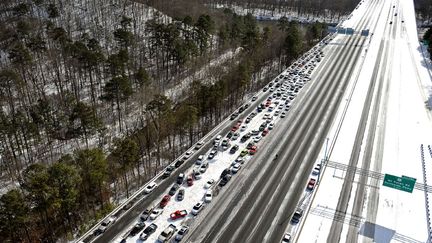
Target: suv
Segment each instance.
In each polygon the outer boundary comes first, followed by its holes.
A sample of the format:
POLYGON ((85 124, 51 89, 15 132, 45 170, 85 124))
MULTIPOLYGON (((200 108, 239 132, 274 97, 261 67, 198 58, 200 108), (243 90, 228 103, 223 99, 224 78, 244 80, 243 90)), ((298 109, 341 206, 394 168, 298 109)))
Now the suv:
POLYGON ((177 195, 177 199, 178 201, 182 201, 184 199, 185 191, 182 187, 180 190, 179 188, 179 191, 177 195))
POLYGON ((170 189, 168 194, 171 196, 175 195, 180 186, 178 184, 174 183, 170 189))
POLYGON ((195 164, 197 165, 201 165, 201 163, 202 163, 204 159, 204 155, 199 155, 199 156, 196 161, 195 164))
POLYGON ((193 206, 192 213, 192 214, 196 216, 197 215, 198 215, 201 210, 202 210, 204 206, 203 202, 199 202, 197 203, 193 206))
POLYGON ((299 222, 303 214, 303 210, 299 208, 297 208, 294 214, 291 219, 291 222, 295 224, 299 222))
POLYGON ((183 239, 184 235, 186 235, 188 233, 189 229, 189 227, 185 225, 181 227, 175 238, 175 241, 179 242, 183 239))
POLYGON ((135 225, 130 232, 130 236, 134 236, 140 232, 140 231, 144 229, 145 225, 145 223, 143 222, 139 222, 136 224, 135 225))
POLYGON ((220 186, 223 186, 227 184, 231 178, 232 177, 231 174, 226 174, 221 180, 219 183, 220 186))
POLYGON ((177 230, 176 226, 172 224, 171 224, 159 235, 158 240, 160 242, 168 242, 177 230))
POLYGON ((228 173, 229 175, 231 170, 228 168, 227 168, 223 170, 220 177, 221 178, 225 177, 228 173))
POLYGON ((181 184, 179 185, 183 184, 185 178, 185 174, 184 173, 180 173, 178 177, 177 178, 177 184, 181 184))
POLYGON ((249 132, 246 134, 242 137, 241 136, 241 140, 239 141, 244 142, 245 142, 251 137, 251 133, 249 132))
POLYGON ((316 182, 316 180, 312 178, 310 178, 310 179, 307 186, 307 190, 313 191, 312 190, 314 189, 316 182))
POLYGON ((112 225, 116 220, 117 218, 114 216, 110 216, 112 217, 109 217, 102 222, 98 229, 96 229, 95 234, 96 235, 98 235, 104 233, 108 227, 112 225))
POLYGON ((174 166, 176 167, 174 168, 179 168, 184 162, 184 160, 182 159, 178 159, 180 160, 176 161, 174 166))
POLYGON ((171 197, 169 196, 171 195, 165 195, 161 201, 159 205, 161 207, 159 208, 164 208, 168 203, 169 202, 171 197))
POLYGON ((193 174, 189 174, 191 175, 188 175, 187 180, 187 184, 188 186, 192 186, 193 184, 193 180, 194 182, 193 178, 193 174))
POLYGON ((146 221, 149 217, 150 213, 151 213, 152 209, 150 206, 149 208, 145 209, 140 216, 140 218, 142 221, 146 221))
POLYGON ((218 151, 215 149, 211 150, 211 151, 208 156, 208 158, 209 160, 213 159, 216 155, 218 151))
POLYGON ((230 154, 234 154, 239 148, 239 146, 238 145, 234 145, 230 150, 230 154))
POLYGON ((173 166, 168 166, 162 176, 162 179, 168 178, 171 174, 173 172, 174 168, 173 166))
POLYGON ((147 194, 151 193, 157 186, 156 182, 152 182, 148 184, 144 190, 144 193, 147 194))
POLYGON ((229 140, 228 139, 224 139, 222 142, 222 148, 225 150, 229 148, 230 144, 229 145, 229 140))
POLYGON ((221 135, 217 135, 213 143, 213 144, 220 143, 220 141, 222 138, 222 136, 221 135))
POLYGON ((140 240, 144 241, 148 239, 147 238, 157 230, 157 225, 153 223, 146 228, 144 230, 139 237, 140 239, 140 240))

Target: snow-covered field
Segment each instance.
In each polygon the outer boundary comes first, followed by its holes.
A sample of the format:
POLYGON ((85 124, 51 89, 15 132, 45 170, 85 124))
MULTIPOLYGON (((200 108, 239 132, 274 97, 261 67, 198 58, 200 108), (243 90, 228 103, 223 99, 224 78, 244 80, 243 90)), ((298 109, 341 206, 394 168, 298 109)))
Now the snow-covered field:
MULTIPOLYGON (((395 37, 383 35, 385 27, 391 26, 386 14, 381 14, 373 36, 369 45, 362 47, 367 51, 357 69, 361 71, 359 75, 352 75, 351 85, 357 80, 352 98, 347 92, 334 125, 328 135, 331 144, 329 161, 342 165, 348 165, 367 90, 371 79, 381 40, 393 45, 389 54, 387 64, 380 67, 380 81, 384 82, 384 86, 374 144, 369 172, 381 174, 403 175, 416 178, 418 183, 424 183, 420 151, 421 144, 428 145, 432 144, 432 113, 425 106, 425 102, 431 93, 431 77, 425 64, 417 37, 413 1, 399 1, 396 9, 398 16, 393 18, 393 24, 398 24, 395 37), (335 138, 340 120, 344 118, 342 110, 348 104, 348 109, 336 140, 335 138)), ((400 191, 382 185, 382 179, 378 180, 369 177, 366 183, 366 194, 361 215, 350 215, 354 202, 354 194, 359 182, 359 173, 355 177, 340 242, 348 242, 346 238, 351 219, 360 221, 358 240, 365 242, 388 242, 392 241, 407 242, 426 242, 428 236, 425 200, 425 192, 417 188, 411 193, 400 191), (361 230, 368 227, 370 221, 375 232, 370 234, 361 230)), ((335 212, 346 171, 342 169, 329 166, 324 171, 323 177, 309 209, 309 214, 305 217, 303 226, 296 238, 298 242, 326 242, 335 212)), ((426 173, 429 184, 432 179, 432 157, 425 146, 426 173)), ((354 21, 360 17, 362 12, 360 7, 349 21, 354 21)), ((384 12, 392 8, 393 2, 385 1, 384 12)), ((363 159, 365 146, 364 140, 359 161, 363 159)), ((324 157, 324 146, 320 160, 324 157)), ((356 167, 361 167, 360 162, 356 167)))

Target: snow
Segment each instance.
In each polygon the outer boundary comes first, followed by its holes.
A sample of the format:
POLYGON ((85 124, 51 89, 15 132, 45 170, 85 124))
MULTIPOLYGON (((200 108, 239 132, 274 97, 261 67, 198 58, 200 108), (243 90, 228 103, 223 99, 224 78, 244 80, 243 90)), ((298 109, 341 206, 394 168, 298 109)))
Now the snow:
MULTIPOLYGON (((298 11, 287 8, 269 10, 265 9, 257 8, 245 8, 245 7, 233 4, 216 4, 215 8, 228 8, 235 12, 236 14, 241 15, 245 15, 249 13, 256 17, 256 19, 261 20, 277 20, 282 17, 286 17, 290 21, 295 20, 304 23, 312 23, 316 21, 328 23, 338 23, 341 19, 347 17, 339 15, 327 13, 329 14, 319 15, 319 16, 308 13, 299 13, 298 11)), ((330 12, 325 10, 324 10, 324 12, 330 12)))
MULTIPOLYGON (((394 46, 390 50, 387 66, 381 63, 380 71, 384 83, 382 103, 387 103, 378 119, 377 133, 374 143, 374 149, 369 170, 383 174, 387 173, 398 176, 404 175, 416 178, 418 183, 423 183, 423 173, 421 165, 420 144, 428 145, 432 144, 430 137, 432 133, 432 112, 426 109, 425 102, 431 93, 431 76, 421 52, 415 22, 413 1, 400 1, 396 9, 399 15, 393 22, 399 25, 394 39, 384 36, 384 28, 389 26, 386 13, 381 15, 369 45, 363 46, 363 54, 355 73, 360 71, 359 75, 353 74, 348 91, 352 88, 357 78, 354 91, 350 97, 350 91, 346 93, 334 124, 328 135, 331 146, 329 160, 344 165, 348 165, 365 97, 382 39, 394 46), (348 107, 344 116, 344 107, 348 107), (343 122, 339 129, 339 121, 343 122), (400 23, 403 18, 405 24, 400 23)), ((375 224, 374 242, 402 241, 415 242, 425 242, 427 238, 427 228, 425 198, 425 191, 416 189, 411 193, 399 191, 388 187, 381 186, 382 182, 368 178, 362 215, 350 215, 355 197, 351 194, 340 242, 345 242, 350 219, 360 219, 360 230, 372 225, 365 223, 370 220, 375 224), (373 222, 374 209, 377 219, 373 222)), ((325 242, 329 232, 346 172, 332 167, 327 167, 317 190, 309 207, 309 213, 303 220, 301 229, 288 227, 292 234, 299 230, 296 236, 298 242, 325 242)), ((432 181, 432 158, 425 146, 426 173, 428 181, 432 181)), ((360 7, 344 25, 351 25, 358 20, 362 12, 360 7)), ((386 1, 383 10, 387 13, 393 3, 386 1)), ((357 173, 351 193, 355 193, 359 176, 357 173)), ((358 240, 372 240, 360 233, 358 240)), ((324 145, 317 164, 324 157, 324 145)), ((364 141, 359 161, 364 157, 364 141)))
MULTIPOLYGON (((246 148, 247 144, 257 136, 253 136, 244 143, 240 142, 240 138, 247 133, 253 130, 258 130, 260 126, 264 121, 265 114, 270 114, 275 129, 280 119, 283 119, 280 114, 277 116, 273 116, 276 111, 280 112, 285 109, 285 104, 282 109, 277 108, 270 112, 267 108, 257 114, 248 124, 242 123, 247 128, 236 130, 241 134, 236 140, 230 141, 230 148, 224 151, 220 148, 218 153, 214 159, 208 160, 207 157, 211 149, 204 154, 205 161, 209 162, 209 167, 199 180, 195 180, 193 186, 189 187, 185 184, 181 185, 185 190, 185 197, 183 201, 176 201, 176 195, 173 196, 161 215, 153 221, 149 219, 145 222, 147 226, 154 222, 158 227, 157 231, 148 238, 147 242, 152 242, 156 241, 161 232, 170 224, 174 224, 179 229, 183 224, 190 225, 189 221, 194 219, 194 216, 190 214, 192 208, 196 203, 204 200, 204 195, 207 190, 204 187, 207 182, 212 179, 216 181, 212 189, 216 186, 223 170, 231 167, 232 163, 240 154, 242 150, 246 148), (190 213, 184 218, 173 221, 169 218, 171 213, 177 210, 182 210, 185 209, 190 213), (229 150, 233 145, 240 145, 236 153, 230 155, 229 150)), ((137 216, 137 220, 133 222, 124 229, 124 231, 118 234, 114 242, 119 242, 128 236, 130 231, 134 225, 138 222, 139 218, 137 216)), ((256 107, 261 96, 267 97, 273 93, 268 91, 255 94, 259 98, 254 102, 250 102, 252 107, 256 107)), ((260 146, 268 141, 270 134, 261 138, 257 144, 257 152, 259 154, 260 146)), ((139 242, 139 233, 135 236, 126 238, 128 242, 139 242)), ((150 203, 157 208, 161 198, 150 203)), ((280 104, 286 102, 279 98, 274 98, 271 102, 279 101, 280 104)), ((247 164, 252 155, 248 155, 243 158, 247 164)), ((190 168, 186 175, 188 175, 192 172, 193 168, 190 168)), ((315 55, 312 53, 308 53, 311 57, 315 55)), ((233 126, 237 120, 233 120, 233 126)), ((169 187, 166 192, 168 195, 169 187)), ((268 134, 272 133, 271 129, 268 134)), ((286 74, 285 70, 282 74, 286 74)), ((220 134, 223 136, 226 134, 220 134)))
POLYGON ((208 83, 213 83, 211 78, 205 79, 208 75, 209 71, 214 67, 219 66, 228 61, 236 57, 240 52, 242 48, 237 48, 234 50, 229 50, 212 60, 206 65, 192 75, 189 76, 180 81, 176 86, 171 87, 164 91, 165 96, 166 96, 172 100, 179 101, 183 94, 183 97, 186 92, 187 94, 194 80, 204 80, 208 83))

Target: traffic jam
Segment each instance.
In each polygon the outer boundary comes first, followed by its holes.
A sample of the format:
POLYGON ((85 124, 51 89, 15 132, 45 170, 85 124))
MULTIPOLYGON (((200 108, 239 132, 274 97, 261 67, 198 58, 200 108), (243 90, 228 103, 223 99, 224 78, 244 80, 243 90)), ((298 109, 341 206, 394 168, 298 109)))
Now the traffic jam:
MULTIPOLYGON (((135 223, 131 225, 123 232, 117 236, 116 242, 134 242, 138 241, 159 242, 180 242, 190 230, 191 220, 195 219, 206 206, 212 203, 218 192, 242 169, 259 150, 263 140, 270 136, 274 127, 281 119, 285 119, 289 112, 293 101, 299 92, 310 80, 311 73, 321 60, 324 55, 320 47, 316 46, 267 85, 259 92, 230 116, 232 123, 232 129, 226 134, 220 134, 212 141, 213 145, 206 153, 199 155, 193 166, 184 173, 180 173, 176 180, 157 201, 152 202, 152 206, 143 211, 135 223), (244 120, 237 117, 252 105, 257 106, 244 120), (267 97, 264 102, 257 103, 259 96, 267 97)), ((182 163, 203 146, 203 142, 198 142, 195 146, 187 151, 182 159, 178 160, 175 164, 167 167, 161 177, 168 178, 174 170, 178 168, 182 163)), ((150 194, 158 186, 156 182, 151 182, 146 187, 143 193, 150 194)), ((305 190, 313 191, 317 179, 311 178, 305 190)), ((320 168, 318 164, 311 174, 316 177, 319 173, 320 168)), ((282 237, 282 241, 288 242, 292 235, 288 233, 282 237)), ((300 217, 294 213, 295 220, 300 217)), ((108 227, 102 223, 101 227, 108 227)))

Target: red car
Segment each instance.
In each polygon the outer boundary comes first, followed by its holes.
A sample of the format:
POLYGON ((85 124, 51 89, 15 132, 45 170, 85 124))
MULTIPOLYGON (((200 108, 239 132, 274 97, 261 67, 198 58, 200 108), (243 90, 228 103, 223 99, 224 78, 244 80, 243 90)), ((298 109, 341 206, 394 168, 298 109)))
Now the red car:
POLYGON ((238 130, 240 125, 238 124, 236 124, 236 125, 232 127, 231 131, 234 132, 238 130))
POLYGON ((255 154, 257 150, 257 146, 252 146, 249 150, 249 154, 252 155, 254 155, 255 154))
POLYGON ((313 190, 315 186, 316 182, 316 180, 312 178, 309 180, 309 182, 307 186, 308 191, 309 190, 313 190))
POLYGON ((192 186, 193 184, 193 176, 191 175, 189 175, 187 179, 187 184, 188 186, 192 186))
POLYGON ((160 207, 163 208, 167 205, 170 200, 171 196, 170 198, 170 195, 165 195, 161 201, 160 203, 160 207))
POLYGON ((173 220, 174 220, 185 217, 188 214, 187 210, 179 210, 175 211, 176 212, 170 214, 170 218, 173 220))
POLYGON ((237 122, 237 125, 240 126, 243 122, 242 118, 241 120, 240 118, 237 122))
POLYGON ((271 101, 267 101, 265 105, 265 107, 269 107, 271 105, 271 101))
POLYGON ((260 135, 265 136, 267 135, 269 131, 268 128, 265 128, 262 133, 262 134, 260 135))

